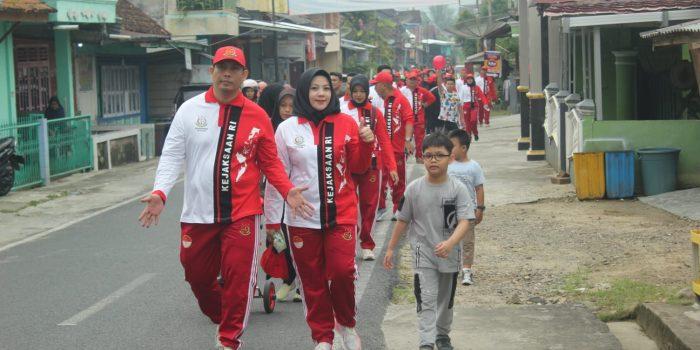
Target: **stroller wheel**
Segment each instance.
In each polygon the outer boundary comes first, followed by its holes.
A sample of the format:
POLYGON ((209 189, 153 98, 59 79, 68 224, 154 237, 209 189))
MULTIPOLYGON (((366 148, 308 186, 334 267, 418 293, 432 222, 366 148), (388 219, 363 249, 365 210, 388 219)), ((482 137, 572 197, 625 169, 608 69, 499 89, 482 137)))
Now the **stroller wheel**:
POLYGON ((269 314, 273 312, 276 304, 276 291, 274 283, 272 280, 266 280, 263 290, 263 300, 264 308, 265 312, 269 314))

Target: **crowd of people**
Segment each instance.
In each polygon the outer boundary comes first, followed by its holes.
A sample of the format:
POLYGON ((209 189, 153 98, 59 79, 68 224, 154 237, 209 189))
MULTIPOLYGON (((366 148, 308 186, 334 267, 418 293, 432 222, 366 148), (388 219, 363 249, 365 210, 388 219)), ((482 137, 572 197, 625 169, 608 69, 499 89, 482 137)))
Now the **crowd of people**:
POLYGON ((218 348, 239 349, 242 345, 241 336, 249 318, 250 305, 257 279, 259 228, 264 226, 268 242, 287 267, 276 298, 283 302, 293 291, 294 301, 303 301, 306 318, 316 350, 331 349, 336 332, 346 349, 361 350, 361 340, 357 332, 355 284, 358 277, 356 259, 375 260, 375 243, 372 237, 375 222, 388 217, 387 200, 390 193, 394 229, 383 263, 386 268, 392 268, 394 251, 401 236, 408 230, 414 252, 415 289, 418 305, 420 349, 453 349, 449 337, 453 302, 460 270, 463 285, 473 284, 474 228, 484 217, 484 176, 481 167, 467 155, 472 140, 478 140, 478 125, 490 125, 489 113, 497 95, 493 78, 462 70, 458 79, 453 69, 412 69, 400 74, 388 66, 379 66, 372 77, 357 73, 344 74, 313 68, 304 72, 294 88, 286 84, 260 82, 249 78, 245 57, 241 49, 230 46, 217 49, 210 68, 212 84, 208 91, 183 103, 176 113, 162 151, 153 192, 141 201, 147 205, 139 218, 144 228, 156 224, 181 170, 185 169, 184 202, 181 217, 180 259, 187 279, 203 313, 218 325, 216 339, 218 348), (426 175, 406 185, 406 163, 412 157, 426 168, 426 175), (356 245, 359 237, 360 255, 356 258, 356 245))

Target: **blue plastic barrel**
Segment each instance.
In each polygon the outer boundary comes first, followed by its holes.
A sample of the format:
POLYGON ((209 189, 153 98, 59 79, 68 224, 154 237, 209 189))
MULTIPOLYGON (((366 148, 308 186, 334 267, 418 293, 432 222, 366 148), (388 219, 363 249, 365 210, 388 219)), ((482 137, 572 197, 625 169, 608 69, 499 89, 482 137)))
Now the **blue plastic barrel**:
POLYGON ((606 194, 607 198, 613 199, 626 198, 634 196, 635 174, 635 159, 633 151, 615 151, 605 153, 605 162, 606 194))
POLYGON ((646 148, 637 150, 640 157, 642 180, 644 192, 647 196, 659 194, 676 190, 677 180, 677 170, 679 154, 681 150, 676 148, 646 148))

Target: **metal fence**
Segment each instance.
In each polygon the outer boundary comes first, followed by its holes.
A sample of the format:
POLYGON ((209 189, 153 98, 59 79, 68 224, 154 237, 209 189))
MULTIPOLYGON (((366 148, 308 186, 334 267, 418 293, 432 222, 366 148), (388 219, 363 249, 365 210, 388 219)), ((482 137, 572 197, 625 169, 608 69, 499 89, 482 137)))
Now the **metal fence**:
POLYGON ((19 118, 17 123, 7 124, 0 124, 0 138, 13 136, 16 140, 16 153, 25 158, 25 162, 15 174, 14 190, 44 183, 48 183, 51 179, 79 171, 93 169, 93 148, 91 132, 91 116, 79 116, 50 120, 44 120, 42 115, 31 114, 19 118))
POLYGON ((92 168, 92 162, 93 156, 91 132, 91 120, 90 116, 77 116, 73 117, 50 120, 47 123, 49 145, 50 173, 52 178, 70 173, 92 168))
POLYGON ((14 189, 19 189, 43 183, 41 174, 39 148, 39 139, 38 132, 40 123, 36 122, 20 125, 0 125, 0 138, 9 137, 14 137, 16 141, 16 153, 24 157, 25 162, 15 174, 14 189))

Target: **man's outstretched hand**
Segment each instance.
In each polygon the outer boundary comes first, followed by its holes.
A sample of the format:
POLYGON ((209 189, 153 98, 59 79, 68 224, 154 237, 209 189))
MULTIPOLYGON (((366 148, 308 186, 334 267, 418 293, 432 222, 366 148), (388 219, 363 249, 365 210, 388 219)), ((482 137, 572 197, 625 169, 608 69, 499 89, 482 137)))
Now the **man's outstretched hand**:
POLYGON ((303 186, 299 187, 295 187, 290 190, 287 195, 286 201, 290 208, 293 216, 299 215, 304 218, 307 219, 313 216, 314 212, 314 209, 310 202, 303 197, 302 193, 308 189, 308 186, 303 186))
POLYGON ((140 215, 139 220, 142 226, 143 227, 147 228, 153 225, 157 225, 159 221, 159 217, 164 208, 164 204, 162 198, 155 194, 150 194, 139 201, 146 204, 146 206, 140 215))

